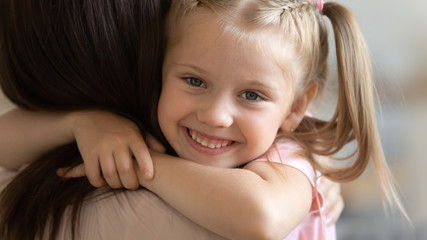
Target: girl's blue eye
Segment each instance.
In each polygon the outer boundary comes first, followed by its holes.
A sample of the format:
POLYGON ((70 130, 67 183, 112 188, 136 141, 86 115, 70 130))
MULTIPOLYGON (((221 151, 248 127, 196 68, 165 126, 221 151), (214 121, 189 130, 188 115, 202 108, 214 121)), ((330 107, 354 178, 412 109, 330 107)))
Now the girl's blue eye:
POLYGON ((241 98, 242 97, 248 100, 253 101, 257 101, 262 100, 260 96, 255 92, 251 91, 248 91, 241 94, 241 98))
POLYGON ((197 87, 204 87, 204 84, 202 80, 192 77, 188 77, 187 79, 186 77, 187 82, 191 85, 197 87))

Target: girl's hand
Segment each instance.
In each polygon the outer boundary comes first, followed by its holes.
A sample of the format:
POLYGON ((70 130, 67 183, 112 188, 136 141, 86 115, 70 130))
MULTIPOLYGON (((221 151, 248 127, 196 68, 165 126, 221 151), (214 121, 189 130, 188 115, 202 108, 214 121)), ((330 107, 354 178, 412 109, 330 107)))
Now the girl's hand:
POLYGON ((147 180, 151 180, 153 176, 153 164, 146 145, 137 126, 132 121, 118 115, 105 111, 83 111, 70 113, 69 120, 71 128, 84 162, 84 166, 80 165, 74 168, 63 168, 58 170, 58 175, 64 177, 79 177, 83 175, 87 176, 90 183, 97 188, 107 184, 113 188, 120 188, 135 189, 139 187, 138 180, 133 165, 133 158, 137 161, 142 176, 147 180))
POLYGON ((341 194, 341 189, 340 184, 332 181, 325 177, 321 177, 319 187, 324 196, 325 200, 324 202, 325 206, 325 211, 324 213, 327 220, 328 226, 336 223, 340 216, 344 208, 344 202, 343 198, 341 194))

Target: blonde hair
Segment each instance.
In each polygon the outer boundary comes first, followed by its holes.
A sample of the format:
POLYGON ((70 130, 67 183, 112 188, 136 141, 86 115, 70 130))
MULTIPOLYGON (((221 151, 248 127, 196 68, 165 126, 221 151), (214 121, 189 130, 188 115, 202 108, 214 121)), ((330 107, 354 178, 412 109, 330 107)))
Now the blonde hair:
MULTIPOLYGON (((180 29, 185 28, 185 21, 186 17, 203 11, 215 14, 224 31, 233 34, 239 39, 252 40, 253 34, 266 29, 273 29, 274 33, 281 32, 280 39, 292 44, 297 62, 302 64, 303 68, 295 87, 296 91, 303 89, 313 83, 318 84, 319 92, 323 91, 328 75, 328 35, 323 16, 327 17, 330 21, 334 32, 338 75, 338 102, 335 113, 328 122, 310 117, 305 117, 292 136, 307 152, 314 167, 330 178, 336 181, 350 181, 360 176, 372 158, 384 196, 385 201, 391 206, 395 206, 407 217, 399 198, 384 156, 376 123, 374 101, 374 88, 370 58, 364 38, 352 14, 345 7, 333 2, 324 3, 323 14, 317 5, 316 1, 310 0, 174 0, 167 18, 167 34, 169 46, 179 39, 180 29), (327 156, 331 156, 339 152, 342 148, 354 140, 357 144, 355 152, 346 157, 336 160, 346 160, 355 158, 350 166, 343 168, 335 169, 324 166, 315 161, 312 154, 327 156)), ((277 39, 276 35, 270 37, 277 39)))

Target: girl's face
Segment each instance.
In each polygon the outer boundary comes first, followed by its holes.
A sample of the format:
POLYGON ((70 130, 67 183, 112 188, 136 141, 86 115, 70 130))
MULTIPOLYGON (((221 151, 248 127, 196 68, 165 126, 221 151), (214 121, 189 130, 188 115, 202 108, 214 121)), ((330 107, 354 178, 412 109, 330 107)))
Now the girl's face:
POLYGON ((169 48, 166 54, 163 70, 163 86, 158 108, 158 115, 160 127, 168 141, 180 157, 206 165, 225 167, 235 167, 247 162, 263 154, 272 144, 280 127, 286 125, 292 102, 290 80, 286 80, 283 71, 268 57, 246 44, 240 44, 236 41, 222 35, 218 24, 211 20, 204 18, 202 22, 194 18, 188 20, 189 24, 182 34, 178 42, 169 48))

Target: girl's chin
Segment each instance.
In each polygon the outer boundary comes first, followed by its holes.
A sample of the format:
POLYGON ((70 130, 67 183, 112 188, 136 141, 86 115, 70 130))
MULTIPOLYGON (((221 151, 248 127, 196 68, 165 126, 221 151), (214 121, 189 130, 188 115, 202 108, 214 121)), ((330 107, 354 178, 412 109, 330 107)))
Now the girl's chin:
POLYGON ((229 160, 230 158, 224 155, 216 156, 210 156, 205 154, 201 154, 197 152, 194 153, 190 154, 178 154, 181 158, 194 162, 198 164, 215 167, 227 168, 231 168, 235 166, 233 166, 225 161, 223 161, 227 159, 229 160))
POLYGON ((220 164, 216 159, 212 159, 212 157, 201 154, 197 154, 197 153, 195 154, 184 154, 184 159, 194 162, 199 164, 211 166, 219 166, 220 164))
POLYGON ((203 165, 215 167, 226 168, 235 168, 241 166, 241 165, 246 162, 240 163, 241 161, 236 160, 232 160, 236 158, 228 154, 226 154, 215 156, 209 156, 201 154, 197 154, 193 154, 187 158, 184 158, 197 163, 203 165))

